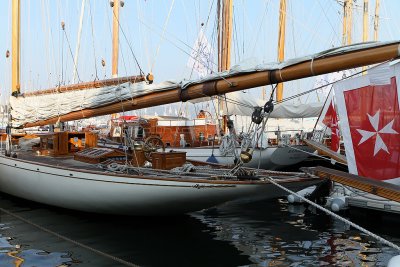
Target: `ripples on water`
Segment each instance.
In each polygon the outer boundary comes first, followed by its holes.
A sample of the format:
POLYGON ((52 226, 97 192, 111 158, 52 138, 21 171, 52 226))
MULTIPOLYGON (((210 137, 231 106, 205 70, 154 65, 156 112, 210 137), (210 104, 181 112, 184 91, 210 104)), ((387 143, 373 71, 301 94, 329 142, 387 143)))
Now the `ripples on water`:
MULTIPOLYGON (((0 234, 0 266, 4 267, 13 266, 33 267, 35 266, 39 267, 68 266, 66 264, 70 263, 71 259, 67 253, 51 252, 44 251, 42 250, 30 249, 26 245, 24 249, 19 245, 13 245, 9 242, 13 242, 11 237, 6 237, 0 234)), ((6 224, 0 224, 0 232, 2 232, 9 228, 6 224)))
MULTIPOLYGON (((95 215, 68 211, 30 203, 8 196, 0 195, 0 206, 51 230, 97 249, 141 266, 385 266, 391 257, 398 254, 392 249, 376 242, 371 238, 326 215, 311 211, 301 206, 292 206, 282 199, 248 204, 225 205, 219 208, 178 217, 142 218, 95 215)), ((113 261, 76 246, 35 228, 4 213, 0 213, 0 267, 16 266, 18 258, 25 260, 21 267, 34 266, 40 267, 55 266, 122 266, 113 261)), ((400 231, 397 226, 400 219, 387 216, 381 221, 375 219, 379 217, 361 212, 358 216, 350 219, 396 243, 400 243, 400 231)))

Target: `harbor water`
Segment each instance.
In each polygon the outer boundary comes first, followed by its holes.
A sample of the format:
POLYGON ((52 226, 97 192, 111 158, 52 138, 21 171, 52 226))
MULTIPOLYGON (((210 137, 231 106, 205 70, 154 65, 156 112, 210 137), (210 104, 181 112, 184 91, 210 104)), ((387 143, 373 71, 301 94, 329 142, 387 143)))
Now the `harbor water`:
MULTIPOLYGON (((325 214, 300 205, 289 205, 284 198, 245 204, 231 204, 208 210, 175 217, 155 217, 143 218, 88 214, 50 207, 26 201, 6 195, 0 194, 0 201, 0 249, 0 267, 18 266, 25 267, 75 266, 80 267, 86 266, 107 267, 125 265, 114 260, 117 258, 139 266, 386 266, 390 258, 400 253, 393 249, 325 214), (64 240, 60 235, 71 240, 64 240), (22 217, 17 219, 14 215, 22 217)), ((373 232, 395 243, 400 244, 399 218, 357 210, 343 215, 373 232)))

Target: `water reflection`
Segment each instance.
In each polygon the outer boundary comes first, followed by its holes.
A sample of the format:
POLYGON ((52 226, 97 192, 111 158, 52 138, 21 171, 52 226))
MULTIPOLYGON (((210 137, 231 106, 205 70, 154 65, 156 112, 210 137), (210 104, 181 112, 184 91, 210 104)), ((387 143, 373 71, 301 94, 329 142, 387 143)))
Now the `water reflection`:
MULTIPOLYGON (((398 254, 395 250, 376 242, 371 238, 337 220, 331 218, 330 216, 306 209, 304 206, 289 206, 286 201, 278 200, 274 203, 268 202, 260 202, 246 205, 230 206, 215 210, 211 213, 207 212, 201 212, 193 213, 192 216, 214 229, 213 233, 216 239, 228 241, 249 257, 252 262, 249 266, 385 266, 391 257, 398 254)), ((399 232, 384 237, 399 243, 399 232)), ((364 225, 374 232, 385 231, 374 225, 364 225)))
MULTIPOLYGON (((36 267, 38 266, 43 267, 68 266, 72 261, 68 253, 53 252, 49 252, 41 250, 24 248, 19 245, 11 245, 12 238, 8 237, 4 237, 1 233, 0 236, 0 266, 5 267, 36 267)), ((4 224, 0 224, 0 233, 5 230, 11 228, 4 224)))
MULTIPOLYGON (((141 266, 385 266, 392 256, 397 255, 396 251, 376 242, 369 237, 326 215, 309 210, 302 206, 291 206, 282 200, 257 202, 252 204, 228 205, 219 208, 177 217, 164 217, 142 218, 87 214, 48 207, 0 194, 0 206, 16 213, 48 229, 106 253, 141 266)), ((111 260, 74 245, 37 229, 6 214, 0 213, 0 257, 0 267, 16 266, 17 257, 26 260, 21 267, 32 266, 82 266, 111 267, 122 266, 111 260)), ((370 219, 378 216, 366 215, 368 219, 358 216, 360 225, 396 243, 400 243, 400 231, 397 226, 399 219, 388 224, 370 219), (391 229, 389 236, 386 229, 391 229)))

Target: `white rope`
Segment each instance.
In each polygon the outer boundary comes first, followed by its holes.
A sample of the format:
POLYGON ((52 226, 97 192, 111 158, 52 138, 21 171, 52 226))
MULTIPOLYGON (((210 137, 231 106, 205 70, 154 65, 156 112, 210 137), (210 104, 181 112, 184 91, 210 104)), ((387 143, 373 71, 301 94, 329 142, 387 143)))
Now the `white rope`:
POLYGON ((358 225, 346 219, 327 209, 319 205, 292 191, 279 184, 271 177, 266 177, 266 179, 276 186, 289 193, 294 195, 299 198, 303 201, 321 210, 335 218, 345 223, 374 238, 380 242, 389 246, 399 251, 400 251, 400 247, 393 243, 377 235, 358 225))
MULTIPOLYGON (((294 147, 290 145, 284 144, 281 145, 287 147, 288 147, 295 150, 302 152, 306 154, 308 154, 312 156, 320 158, 324 160, 329 161, 330 161, 334 166, 337 161, 333 160, 334 159, 329 159, 327 158, 314 153, 310 152, 294 147)), ((343 164, 345 163, 339 162, 342 164, 343 164)))

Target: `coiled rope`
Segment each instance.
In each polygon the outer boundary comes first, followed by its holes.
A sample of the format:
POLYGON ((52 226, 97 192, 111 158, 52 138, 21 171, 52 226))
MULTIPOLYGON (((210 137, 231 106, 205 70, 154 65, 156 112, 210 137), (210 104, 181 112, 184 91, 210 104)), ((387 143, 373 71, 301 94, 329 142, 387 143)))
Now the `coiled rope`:
POLYGON ((291 190, 286 188, 278 183, 271 177, 266 177, 267 180, 281 189, 289 193, 294 195, 299 198, 303 201, 321 210, 335 218, 351 226, 368 235, 382 243, 387 245, 399 251, 400 251, 400 247, 393 243, 379 236, 360 226, 354 223, 323 207, 311 201, 291 190))

